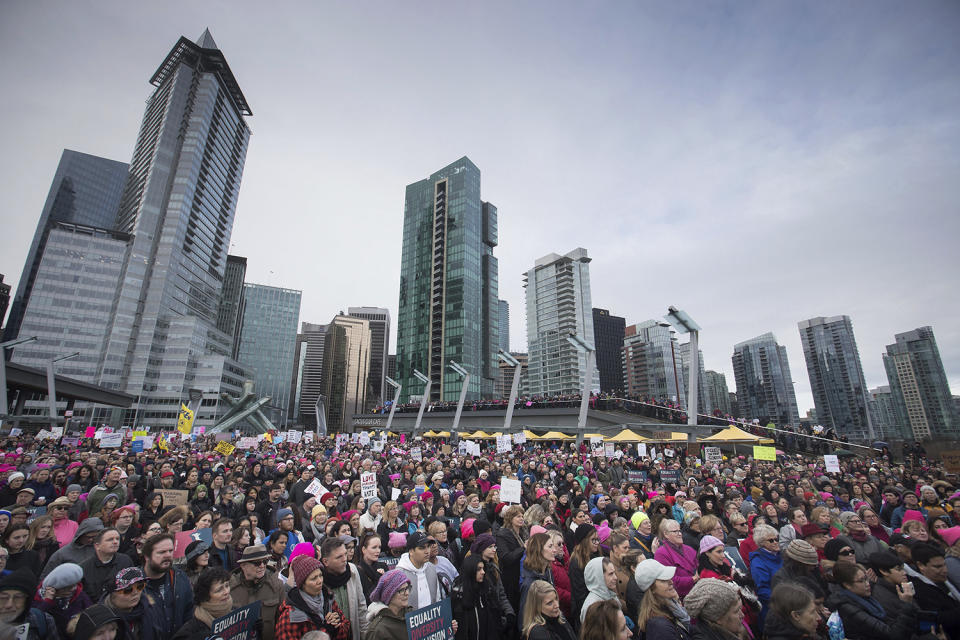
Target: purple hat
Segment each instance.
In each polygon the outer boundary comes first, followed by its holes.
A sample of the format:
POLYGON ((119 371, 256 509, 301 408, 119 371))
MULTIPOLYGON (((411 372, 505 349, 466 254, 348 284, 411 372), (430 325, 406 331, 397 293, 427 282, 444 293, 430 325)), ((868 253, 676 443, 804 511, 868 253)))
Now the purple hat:
POLYGON ((389 604, 396 592, 406 584, 410 584, 410 580, 402 570, 394 569, 383 574, 380 579, 377 585, 371 593, 370 598, 371 602, 380 602, 384 604, 389 604))
POLYGON ((699 546, 699 553, 702 554, 718 546, 724 546, 723 542, 717 538, 711 535, 705 535, 701 540, 699 546))

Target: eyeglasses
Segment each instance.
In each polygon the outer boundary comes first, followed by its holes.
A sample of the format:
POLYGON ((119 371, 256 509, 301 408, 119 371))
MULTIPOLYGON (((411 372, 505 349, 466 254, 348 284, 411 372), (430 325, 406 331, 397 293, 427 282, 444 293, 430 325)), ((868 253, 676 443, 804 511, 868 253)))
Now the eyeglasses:
POLYGON ((678 528, 676 529, 668 529, 664 532, 669 534, 680 533, 681 530, 678 528))
POLYGON ((764 542, 769 543, 776 543, 778 542, 778 538, 776 537, 772 537, 765 540, 764 541, 764 542))
POLYGON ((841 551, 837 554, 840 556, 848 557, 849 556, 854 555, 855 552, 851 550, 847 549, 841 551))
POLYGON ((135 592, 142 592, 145 588, 145 583, 139 582, 125 588, 119 590, 122 594, 130 595, 135 592))
POLYGON ((266 566, 267 564, 267 560, 258 560, 254 561, 250 561, 250 564, 257 567, 262 566, 266 566))

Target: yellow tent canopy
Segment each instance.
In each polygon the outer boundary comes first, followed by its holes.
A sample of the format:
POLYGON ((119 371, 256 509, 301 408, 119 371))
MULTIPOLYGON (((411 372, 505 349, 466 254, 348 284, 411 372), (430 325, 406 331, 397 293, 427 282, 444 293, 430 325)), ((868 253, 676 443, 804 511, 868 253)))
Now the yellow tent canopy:
POLYGON ((472 434, 464 435, 463 437, 474 439, 492 439, 496 437, 481 430, 478 430, 472 434))
POLYGON ((616 435, 605 438, 605 442, 647 442, 648 439, 636 433, 629 429, 625 429, 616 435))
POLYGON ((775 444, 775 440, 767 438, 768 439, 761 439, 759 442, 760 445, 771 445, 775 444))
POLYGON ((540 439, 545 440, 568 440, 575 439, 575 436, 569 435, 556 431, 551 431, 540 437, 540 439))
POLYGON ((451 434, 447 431, 443 431, 437 432, 432 430, 423 434, 423 437, 428 438, 449 438, 451 434))
POLYGON ((603 434, 597 433, 589 433, 584 435, 584 440, 588 440, 591 438, 604 438, 603 434))
POLYGON ((536 440, 541 439, 541 436, 536 435, 535 433, 529 430, 523 430, 523 432, 527 440, 536 440))
POLYGON ((701 443, 720 443, 757 444, 764 439, 759 436, 751 434, 735 426, 732 425, 722 431, 709 437, 697 439, 701 443))

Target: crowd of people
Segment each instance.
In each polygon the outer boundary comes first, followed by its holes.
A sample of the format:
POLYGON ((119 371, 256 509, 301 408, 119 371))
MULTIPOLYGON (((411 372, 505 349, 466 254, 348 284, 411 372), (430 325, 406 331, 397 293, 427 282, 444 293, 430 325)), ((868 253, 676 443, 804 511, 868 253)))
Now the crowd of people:
POLYGON ((407 612, 450 599, 449 634, 460 640, 837 640, 960 640, 960 496, 956 478, 922 456, 906 467, 881 457, 843 459, 839 474, 826 471, 823 458, 796 456, 761 462, 731 452, 719 462, 704 463, 698 448, 640 458, 634 445, 624 444, 600 457, 584 446, 527 442, 497 454, 495 445, 477 457, 443 441, 383 439, 369 442, 328 438, 275 445, 266 437, 253 449, 231 451, 214 436, 171 438, 166 449, 100 449, 92 438, 71 446, 30 437, 0 440, 0 601, 0 640, 205 640, 213 634, 213 621, 259 601, 258 633, 266 640, 407 640, 407 612))

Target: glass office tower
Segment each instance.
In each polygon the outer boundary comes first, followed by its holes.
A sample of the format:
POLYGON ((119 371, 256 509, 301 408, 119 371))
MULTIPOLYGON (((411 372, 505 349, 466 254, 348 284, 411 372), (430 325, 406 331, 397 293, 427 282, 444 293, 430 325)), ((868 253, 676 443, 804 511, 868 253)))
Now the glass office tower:
POLYGON ((735 376, 737 409, 740 416, 747 419, 758 419, 765 424, 771 420, 778 426, 788 425, 798 426, 800 419, 786 348, 778 344, 773 333, 767 333, 735 345, 732 361, 735 376))
POLYGON ((605 392, 623 392, 623 355, 622 351, 625 334, 625 318, 609 314, 609 310, 597 308, 593 308, 594 342, 596 350, 596 360, 600 378, 600 389, 605 392))
POLYGON ((680 371, 680 360, 679 347, 675 332, 668 323, 656 320, 650 320, 625 327, 622 352, 624 389, 628 397, 646 400, 669 401, 681 401, 685 396, 685 389, 680 371))
POLYGON ((252 113, 227 62, 207 30, 195 43, 181 37, 149 81, 156 87, 148 101, 116 220, 119 230, 134 236, 114 306, 105 354, 100 369, 100 383, 139 397, 127 416, 111 415, 112 424, 130 424, 133 418, 158 428, 174 428, 181 403, 194 394, 203 394, 196 420, 198 425, 211 425, 217 414, 221 392, 239 393, 246 372, 232 359, 233 339, 217 328, 217 316, 235 210, 250 133, 244 119, 252 113))
POLYGON ((400 402, 423 396, 425 385, 414 376, 415 369, 431 379, 431 400, 458 401, 462 386, 461 377, 448 366, 451 360, 461 364, 471 375, 467 395, 468 401, 492 397, 497 370, 496 355, 499 344, 498 263, 492 252, 498 241, 496 207, 480 198, 480 171, 466 156, 424 179, 406 186, 397 339, 397 380, 402 386, 400 402))
POLYGON ((390 333, 390 314, 388 309, 375 307, 348 307, 348 316, 366 319, 369 323, 371 334, 371 342, 369 372, 369 387, 367 395, 367 400, 377 405, 393 398, 392 386, 389 390, 385 381, 390 333))

